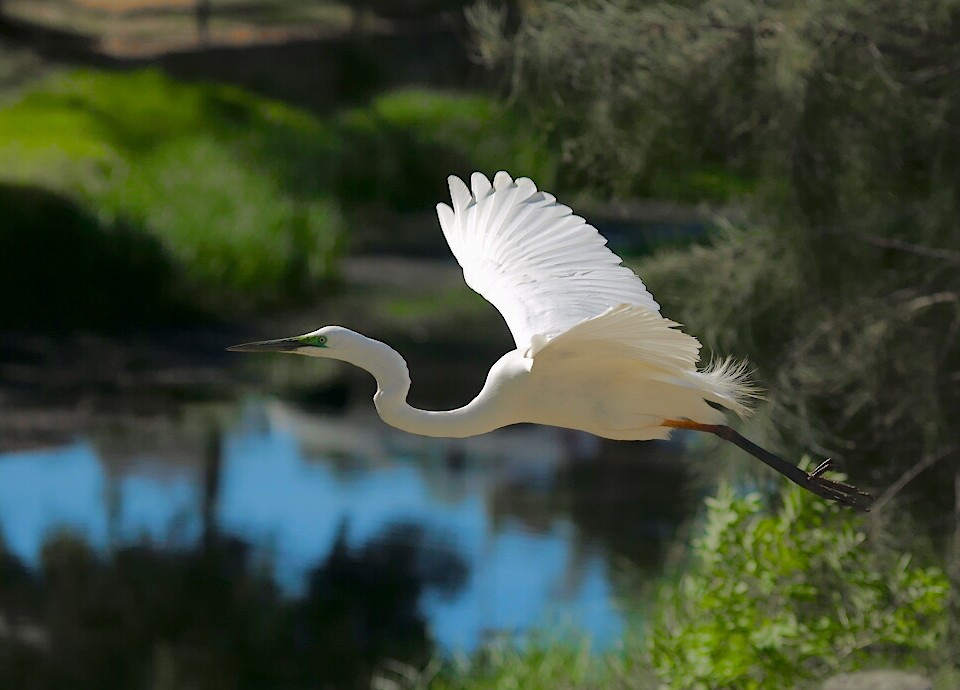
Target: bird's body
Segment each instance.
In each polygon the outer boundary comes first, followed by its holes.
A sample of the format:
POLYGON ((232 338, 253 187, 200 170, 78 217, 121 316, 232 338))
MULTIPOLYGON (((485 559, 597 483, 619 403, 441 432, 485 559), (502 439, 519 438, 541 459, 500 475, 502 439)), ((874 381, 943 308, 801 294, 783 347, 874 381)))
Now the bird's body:
MULTIPOLYGON (((534 353, 517 349, 506 353, 492 366, 480 393, 464 407, 447 411, 426 411, 408 407, 406 400, 411 383, 403 358, 387 345, 340 327, 327 327, 317 332, 327 338, 325 357, 341 359, 371 372, 379 384, 373 401, 384 421, 407 432, 428 436, 463 437, 485 433, 514 423, 532 423, 583 430, 605 438, 624 440, 665 439, 672 429, 662 426, 663 419, 684 418, 707 424, 723 423, 723 413, 706 403, 706 399, 732 406, 738 404, 724 392, 726 370, 704 372, 656 364, 615 348, 604 348, 602 343, 572 339, 569 347, 561 336, 534 353)), ((597 317, 602 321, 613 318, 638 318, 640 324, 654 321, 648 313, 639 318, 622 309, 597 317)))
POLYGON ((456 177, 449 178, 453 206, 437 205, 441 227, 468 285, 500 309, 517 345, 494 364, 480 393, 462 408, 446 411, 421 411, 406 404, 411 381, 403 357, 385 344, 339 326, 328 326, 302 336, 235 346, 234 350, 291 352, 346 361, 369 371, 378 381, 374 402, 383 421, 410 433, 440 437, 467 437, 517 423, 532 423, 577 429, 615 440, 665 439, 675 427, 714 432, 737 443, 793 480, 831 498, 847 502, 844 485, 821 478, 822 471, 808 474, 757 448, 725 426, 725 410, 744 416, 758 391, 746 380, 744 365, 728 360, 698 370, 700 343, 660 314, 659 307, 638 276, 610 251, 598 231, 525 178, 515 180, 502 171, 491 182, 479 172, 472 176, 470 189, 456 177))

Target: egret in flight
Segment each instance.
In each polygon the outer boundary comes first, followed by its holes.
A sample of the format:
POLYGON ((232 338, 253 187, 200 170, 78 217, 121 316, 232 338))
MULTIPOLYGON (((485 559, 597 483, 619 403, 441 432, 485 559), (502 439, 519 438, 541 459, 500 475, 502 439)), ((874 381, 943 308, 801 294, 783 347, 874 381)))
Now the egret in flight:
POLYGON ((472 175, 469 187, 455 175, 448 179, 453 206, 437 205, 440 227, 468 285, 499 309, 517 346, 494 363, 479 394, 465 406, 449 411, 425 411, 405 402, 411 383, 405 359, 390 346, 340 326, 326 326, 304 335, 232 346, 230 350, 248 352, 285 352, 344 361, 365 369, 376 378, 375 406, 383 421, 409 433, 437 437, 469 437, 517 423, 535 423, 585 431, 609 439, 632 440, 666 439, 675 428, 711 433, 739 446, 795 483, 823 497, 866 510, 870 496, 847 484, 825 478, 829 459, 809 473, 752 443, 726 424, 725 410, 744 417, 758 392, 747 380, 745 365, 728 358, 698 370, 700 342, 660 314, 660 308, 639 277, 610 250, 597 230, 526 178, 515 179, 500 171, 492 182, 480 172, 472 175))

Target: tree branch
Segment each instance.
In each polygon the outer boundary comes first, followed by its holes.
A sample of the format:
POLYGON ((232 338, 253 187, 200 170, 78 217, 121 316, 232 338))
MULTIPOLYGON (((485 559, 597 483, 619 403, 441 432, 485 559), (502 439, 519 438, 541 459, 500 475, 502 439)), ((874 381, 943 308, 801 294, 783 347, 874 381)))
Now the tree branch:
POLYGON ((954 445, 948 447, 937 454, 928 455, 905 472, 879 496, 873 504, 875 516, 879 514, 884 506, 888 503, 908 484, 923 472, 942 460, 957 452, 959 447, 954 445))
POLYGON ((947 261, 960 264, 960 252, 947 249, 934 248, 890 238, 885 238, 867 233, 848 231, 844 232, 834 231, 838 234, 846 234, 878 247, 898 250, 929 258, 947 261))

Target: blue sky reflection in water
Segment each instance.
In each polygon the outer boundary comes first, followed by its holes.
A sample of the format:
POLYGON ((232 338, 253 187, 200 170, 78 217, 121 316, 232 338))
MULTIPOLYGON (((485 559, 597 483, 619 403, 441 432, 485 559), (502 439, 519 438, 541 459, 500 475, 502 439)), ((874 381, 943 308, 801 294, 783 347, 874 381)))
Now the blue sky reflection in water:
MULTIPOLYGON (((423 527, 428 548, 451 551, 466 563, 469 573, 461 589, 446 595, 428 587, 420 603, 436 640, 444 651, 472 650, 486 635, 561 624, 588 633, 598 648, 614 644, 624 629, 624 618, 616 603, 604 550, 577 537, 577 526, 564 516, 548 515, 532 529, 517 517, 494 515, 491 505, 499 486, 518 483, 532 486, 535 491, 550 491, 551 478, 566 451, 585 442, 554 429, 524 426, 481 437, 466 445, 412 437, 387 429, 375 418, 348 419, 304 414, 277 403, 254 407, 224 438, 217 519, 221 531, 248 541, 273 564, 276 580, 290 595, 301 595, 306 573, 328 555, 341 525, 345 523, 350 547, 361 548, 396 523, 423 527)), ((35 569, 45 539, 60 527, 79 534, 100 550, 114 541, 129 542, 148 536, 155 544, 193 545, 201 535, 202 468, 195 464, 172 463, 147 451, 118 465, 102 461, 95 444, 85 440, 66 447, 0 455, 0 528, 7 550, 35 569)), ((590 452, 590 440, 576 452, 590 452)))

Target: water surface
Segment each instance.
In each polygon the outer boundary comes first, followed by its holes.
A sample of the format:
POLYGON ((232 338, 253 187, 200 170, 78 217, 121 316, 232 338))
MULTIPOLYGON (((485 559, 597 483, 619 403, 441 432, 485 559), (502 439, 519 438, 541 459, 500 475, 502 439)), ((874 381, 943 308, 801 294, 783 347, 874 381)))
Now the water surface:
MULTIPOLYGON (((424 618, 428 634, 444 653, 473 650, 490 635, 520 636, 534 628, 588 635, 597 649, 615 645, 625 631, 628 614, 620 599, 617 559, 624 544, 637 546, 637 553, 655 553, 669 535, 676 516, 642 502, 651 489, 635 471, 642 460, 610 462, 605 446, 589 435, 546 427, 518 426, 467 440, 423 439, 388 428, 369 410, 328 413, 306 412, 278 400, 249 400, 233 413, 228 423, 211 424, 202 407, 165 427, 135 432, 101 429, 62 447, 0 454, 0 526, 6 551, 31 571, 41 570, 45 542, 64 532, 75 535, 104 557, 124 545, 145 545, 160 552, 197 549, 215 536, 244 544, 287 599, 310 597, 337 562, 353 558, 348 580, 372 579, 364 593, 384 591, 383 574, 407 573, 417 583, 398 594, 414 599, 410 609, 424 618), (619 518, 609 512, 638 503, 619 518), (638 483, 623 481, 624 471, 638 483)), ((639 450, 652 444, 629 444, 639 450)))

